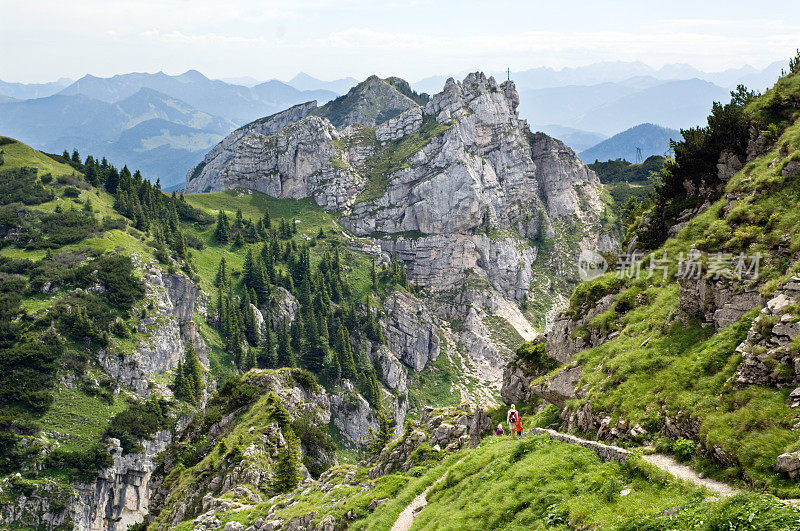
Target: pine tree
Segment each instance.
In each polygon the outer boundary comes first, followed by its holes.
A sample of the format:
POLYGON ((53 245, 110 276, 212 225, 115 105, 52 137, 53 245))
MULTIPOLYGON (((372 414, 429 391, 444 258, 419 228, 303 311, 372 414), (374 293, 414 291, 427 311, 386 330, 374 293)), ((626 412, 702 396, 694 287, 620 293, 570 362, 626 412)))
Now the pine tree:
POLYGON ((219 243, 228 243, 230 236, 230 228, 227 216, 224 211, 220 210, 217 217, 217 222, 214 233, 216 241, 219 243))
POLYGON ((277 359, 277 365, 280 367, 296 367, 296 362, 289 335, 288 327, 285 318, 282 324, 278 336, 277 359))
POLYGON ((262 222, 263 226, 265 230, 270 230, 272 226, 271 223, 271 218, 268 210, 265 210, 265 211, 262 222))
POLYGON ((98 187, 99 183, 97 171, 93 162, 87 159, 87 162, 85 166, 85 179, 91 186, 98 187))
POLYGON ((341 376, 354 381, 357 377, 357 372, 353 355, 350 343, 350 338, 346 328, 339 322, 337 334, 336 349, 337 360, 341 370, 341 376))
POLYGON ((217 273, 214 282, 214 286, 218 288, 222 286, 227 283, 227 267, 225 257, 221 257, 217 273))
POLYGON ((287 429, 284 433, 286 445, 281 449, 276 467, 275 477, 273 486, 274 490, 280 493, 288 492, 294 489, 300 481, 300 462, 299 441, 297 437, 291 429, 287 429))
POLYGON ((116 194, 120 178, 119 174, 117 170, 114 166, 110 166, 106 175, 105 184, 106 190, 112 195, 116 194))
POLYGON ((244 359, 242 367, 242 371, 246 372, 253 368, 255 368, 257 363, 256 360, 256 353, 255 349, 248 347, 244 356, 244 359))
POLYGON ((183 362, 179 361, 175 374, 172 386, 173 392, 176 398, 187 401, 191 399, 191 394, 188 388, 186 380, 184 376, 185 370, 183 362))
POLYGON ((372 455, 379 455, 390 441, 392 436, 392 430, 394 425, 394 421, 387 414, 382 408, 378 414, 378 419, 379 427, 377 432, 370 426, 370 438, 367 444, 367 452, 372 455))
POLYGON ((257 367, 265 369, 272 369, 277 368, 278 364, 277 356, 275 350, 275 341, 271 326, 269 322, 265 323, 265 324, 263 337, 257 358, 257 367))
POLYGON ((254 345, 258 344, 259 331, 257 329, 257 325, 255 317, 255 312, 251 304, 251 300, 249 292, 245 290, 242 306, 242 311, 244 319, 244 330, 245 336, 250 344, 254 345))
POLYGON ((203 369, 200 364, 193 345, 189 343, 186 348, 185 356, 184 375, 187 385, 188 390, 191 394, 191 398, 190 402, 197 405, 202 397, 204 387, 203 376, 203 369))
POLYGON ((255 283, 255 266, 252 251, 252 249, 248 249, 244 262, 243 267, 243 284, 248 288, 253 288, 255 283))
POLYGON ((374 407, 379 408, 381 405, 381 400, 380 387, 378 386, 376 374, 374 368, 370 365, 364 369, 362 376, 362 382, 361 387, 364 398, 374 407))

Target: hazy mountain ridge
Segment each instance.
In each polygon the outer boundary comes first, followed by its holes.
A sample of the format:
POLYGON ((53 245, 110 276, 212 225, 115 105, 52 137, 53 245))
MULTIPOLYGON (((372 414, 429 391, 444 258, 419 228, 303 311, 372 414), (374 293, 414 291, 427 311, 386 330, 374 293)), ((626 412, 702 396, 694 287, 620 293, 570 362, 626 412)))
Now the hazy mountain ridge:
POLYGON ((680 131, 663 127, 649 123, 643 123, 615 135, 579 153, 580 159, 589 164, 597 160, 602 161, 621 159, 636 163, 641 162, 653 155, 669 155, 671 151, 669 143, 671 139, 677 141, 682 139, 680 131))

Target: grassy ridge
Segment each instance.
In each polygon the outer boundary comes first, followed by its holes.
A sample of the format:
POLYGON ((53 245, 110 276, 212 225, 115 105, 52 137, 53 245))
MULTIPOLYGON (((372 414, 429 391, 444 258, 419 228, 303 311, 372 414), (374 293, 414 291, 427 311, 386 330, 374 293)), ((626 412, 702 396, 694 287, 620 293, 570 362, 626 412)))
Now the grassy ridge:
POLYGON ((50 174, 54 177, 65 175, 72 175, 77 173, 71 166, 64 164, 53 159, 43 153, 15 140, 5 137, 0 136, 0 149, 4 162, 0 169, 4 169, 26 167, 32 167, 37 169, 40 174, 50 174))
MULTIPOLYGON (((673 279, 678 267, 673 261, 667 282, 662 280, 660 271, 650 279, 645 271, 650 256, 644 256, 642 278, 619 280, 612 273, 578 287, 569 303, 572 314, 579 314, 605 294, 616 293, 615 302, 608 310, 594 317, 588 326, 607 334, 619 331, 619 337, 577 355, 574 361, 584 367, 582 383, 588 386, 587 400, 595 411, 612 416, 612 426, 620 416, 631 426, 639 423, 653 433, 659 431, 667 418, 684 426, 696 426, 698 441, 709 456, 717 447, 734 463, 720 469, 705 457, 695 455, 694 466, 729 480, 739 479, 786 497, 800 497, 798 483, 780 478, 774 473, 775 459, 781 453, 800 449, 800 435, 794 427, 800 417, 787 403, 788 390, 752 385, 737 389, 733 384, 741 356, 735 349, 745 339, 757 309, 717 333, 695 321, 685 322, 674 318, 679 307, 679 286, 673 279)), ((680 232, 652 253, 657 258, 686 256, 693 247, 710 256, 721 253, 753 255, 758 252, 762 257, 758 287, 766 298, 771 297, 778 285, 799 272, 800 232, 800 180, 797 175, 782 175, 786 164, 800 160, 800 123, 788 126, 769 152, 745 165, 727 184, 722 198, 686 225, 680 232)), ((575 400, 569 406, 577 409, 584 400, 575 400)))

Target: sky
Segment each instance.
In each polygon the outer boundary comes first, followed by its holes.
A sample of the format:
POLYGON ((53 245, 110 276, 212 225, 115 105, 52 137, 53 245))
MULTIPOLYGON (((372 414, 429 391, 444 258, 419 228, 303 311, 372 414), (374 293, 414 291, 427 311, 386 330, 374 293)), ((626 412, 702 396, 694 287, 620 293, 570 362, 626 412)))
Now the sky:
POLYGON ((788 59, 800 45, 800 3, 796 0, 770 0, 768 10, 750 0, 645 2, 619 1, 459 1, 237 0, 226 2, 203 0, 132 1, 128 0, 0 0, 0 80, 39 83, 63 77, 78 78, 87 73, 104 77, 133 71, 177 74, 194 68, 213 78, 248 76, 261 80, 290 78, 301 70, 325 81, 347 76, 362 79, 373 73, 383 76, 398 75, 409 80, 476 69, 517 71, 542 66, 558 68, 584 65, 600 61, 641 61, 656 68, 669 63, 685 63, 709 72, 749 65, 761 68, 774 61, 788 59))

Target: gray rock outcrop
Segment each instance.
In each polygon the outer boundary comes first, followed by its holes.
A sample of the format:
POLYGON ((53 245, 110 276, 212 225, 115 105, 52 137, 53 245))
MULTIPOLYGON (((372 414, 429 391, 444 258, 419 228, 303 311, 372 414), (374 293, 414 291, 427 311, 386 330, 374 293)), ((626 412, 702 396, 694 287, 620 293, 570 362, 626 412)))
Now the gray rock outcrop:
MULTIPOLYGON (((110 439, 108 449, 113 461, 112 465, 99 471, 96 481, 92 483, 80 483, 70 490, 65 491, 54 483, 43 482, 31 490, 20 492, 13 504, 0 504, 0 526, 22 526, 55 528, 62 527, 82 531, 124 531, 131 525, 141 522, 148 515, 151 490, 151 477, 155 466, 154 457, 168 446, 172 439, 171 431, 163 430, 156 433, 151 440, 143 441, 143 451, 124 455, 117 439, 110 439)), ((4 491, 15 488, 13 478, 5 478, 0 486, 4 491)))
MULTIPOLYGON (((800 277, 796 276, 777 288, 775 294, 766 304, 754 321, 745 340, 736 348, 742 355, 742 360, 737 368, 736 379, 736 386, 759 385, 781 388, 800 386, 800 356, 793 344, 800 335, 800 314, 797 304, 800 299, 800 277)), ((793 401, 798 401, 797 394, 789 397, 793 401)))
POLYGON ((152 390, 150 381, 152 377, 175 368, 183 357, 186 343, 191 342, 195 348, 202 364, 208 366, 208 348, 191 319, 200 298, 200 291, 192 281, 187 278, 177 274, 163 272, 159 267, 151 264, 143 266, 144 271, 145 298, 156 310, 141 321, 139 331, 147 334, 147 339, 143 340, 131 353, 120 353, 112 349, 98 351, 98 361, 105 371, 141 396, 148 396, 152 390))
MULTIPOLYGON (((212 150, 201 165, 187 175, 186 192, 198 192, 245 187, 277 197, 312 197, 321 206, 341 213, 340 224, 357 236, 371 239, 381 247, 376 263, 393 256, 405 264, 409 279, 433 296, 410 309, 412 314, 421 308, 441 318, 472 322, 459 341, 469 343, 468 356, 479 366, 485 384, 500 387, 503 353, 478 322, 490 309, 473 312, 462 304, 451 304, 455 294, 466 289, 493 294, 473 301, 504 299, 519 307, 533 294, 536 265, 559 277, 558 294, 549 298, 550 311, 560 305, 577 276, 575 262, 581 248, 611 250, 617 243, 604 226, 600 181, 566 145, 543 134, 531 132, 526 122, 517 116, 519 97, 512 81, 501 84, 478 72, 459 82, 452 79, 422 107, 384 80, 372 77, 344 97, 316 110, 298 107, 244 128, 212 150)), ((409 313, 391 296, 385 306, 388 347, 395 356, 417 371, 438 355, 438 332, 409 322, 409 313)))
POLYGON ((434 361, 438 358, 440 350, 440 340, 437 326, 424 304, 415 297, 403 291, 397 290, 389 295, 384 303, 386 317, 382 321, 384 334, 390 351, 398 358, 417 372, 421 371, 429 361, 434 361))
POLYGON ((560 409, 564 409, 568 400, 576 398, 580 396, 580 392, 577 386, 582 374, 582 368, 579 366, 562 369, 552 380, 539 385, 535 385, 531 387, 531 391, 537 396, 553 404, 560 409))
POLYGON ((680 309, 687 314, 699 317, 706 323, 714 325, 717 330, 732 324, 748 311, 763 305, 763 301, 757 286, 745 283, 705 278, 697 279, 691 279, 679 278, 680 292, 680 309))

